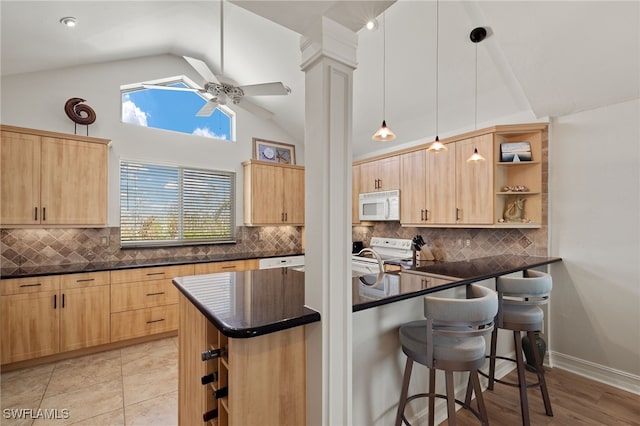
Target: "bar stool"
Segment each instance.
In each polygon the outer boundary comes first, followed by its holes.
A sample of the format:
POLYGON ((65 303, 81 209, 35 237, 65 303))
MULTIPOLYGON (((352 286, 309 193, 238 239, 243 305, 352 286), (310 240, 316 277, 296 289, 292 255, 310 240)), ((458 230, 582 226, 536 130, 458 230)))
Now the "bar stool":
POLYGON ((478 370, 485 362, 485 341, 483 335, 490 333, 493 329, 493 322, 498 310, 497 294, 492 290, 472 283, 467 288, 467 299, 444 298, 435 296, 424 296, 424 313, 426 320, 414 321, 401 326, 399 330, 399 337, 403 352, 407 355, 402 387, 395 425, 399 426, 403 422, 409 424, 404 414, 406 404, 416 398, 429 397, 429 425, 434 425, 434 413, 435 397, 446 399, 449 425, 456 425, 455 402, 472 412, 484 425, 488 424, 488 418, 481 391, 478 370), (473 409, 469 404, 455 399, 453 377, 453 372, 469 371, 472 390, 476 394, 477 410, 473 409), (414 395, 407 397, 411 374, 414 361, 426 366, 430 369, 429 374, 429 392, 414 395), (446 381, 446 395, 435 394, 436 369, 444 370, 446 381))
MULTIPOLYGON (((522 419, 522 424, 526 426, 530 425, 527 394, 527 387, 540 387, 547 417, 553 415, 552 409, 544 375, 541 357, 535 344, 535 332, 539 332, 542 328, 544 314, 540 306, 548 303, 550 292, 552 288, 552 277, 548 274, 533 270, 526 270, 522 277, 498 277, 496 281, 496 289, 498 293, 498 314, 496 318, 496 326, 492 332, 491 341, 489 374, 479 373, 489 378, 488 389, 492 391, 496 382, 519 388, 522 419), (526 385, 525 372, 526 367, 523 356, 521 332, 525 331, 533 347, 533 354, 535 362, 535 372, 539 381, 526 385), (499 329, 512 330, 514 338, 516 360, 496 355, 497 335, 499 329), (495 366, 496 358, 503 359, 516 362, 518 379, 517 383, 495 379, 495 366)), ((467 391, 465 402, 469 403, 471 394, 467 391)))

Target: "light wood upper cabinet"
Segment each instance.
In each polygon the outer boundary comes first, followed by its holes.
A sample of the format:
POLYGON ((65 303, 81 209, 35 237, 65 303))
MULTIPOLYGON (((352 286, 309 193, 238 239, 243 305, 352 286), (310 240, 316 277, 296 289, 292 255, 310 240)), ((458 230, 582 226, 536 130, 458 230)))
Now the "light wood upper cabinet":
POLYGON ((275 164, 252 160, 243 163, 244 171, 244 223, 249 226, 262 225, 304 225, 304 168, 300 166, 275 164))
POLYGON ((359 189, 360 193, 380 191, 396 189, 400 188, 400 156, 393 156, 362 163, 360 165, 360 182, 359 189))
POLYGON ((419 150, 400 155, 401 167, 400 200, 401 205, 400 214, 400 220, 402 224, 422 224, 426 221, 425 212, 427 204, 426 200, 428 183, 428 170, 427 153, 425 149, 419 150))
POLYGON ((107 222, 107 200, 108 140, 56 133, 9 126, 1 126, 2 136, 0 149, 1 163, 0 177, 2 182, 0 221, 5 225, 31 225, 104 226, 107 222))
POLYGON ((456 209, 456 224, 494 224, 493 211, 494 192, 493 178, 493 134, 486 134, 456 142, 456 209), (485 161, 473 162, 466 162, 476 148, 481 155, 485 157, 485 161))

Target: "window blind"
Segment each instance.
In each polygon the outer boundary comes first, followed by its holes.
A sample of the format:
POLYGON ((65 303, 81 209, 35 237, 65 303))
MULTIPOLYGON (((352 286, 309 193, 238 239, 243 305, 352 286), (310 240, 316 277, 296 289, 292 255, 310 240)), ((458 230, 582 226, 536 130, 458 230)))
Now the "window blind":
POLYGON ((161 246, 212 243, 232 242, 234 238, 235 218, 235 173, 125 161, 120 162, 120 229, 122 246, 161 246))

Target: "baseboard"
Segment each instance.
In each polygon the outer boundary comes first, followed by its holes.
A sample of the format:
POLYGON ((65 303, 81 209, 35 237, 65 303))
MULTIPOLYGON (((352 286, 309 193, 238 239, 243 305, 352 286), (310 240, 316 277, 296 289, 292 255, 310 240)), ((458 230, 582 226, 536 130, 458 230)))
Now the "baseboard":
POLYGON ((552 360, 552 364, 554 368, 559 368, 584 377, 636 394, 640 395, 640 376, 628 373, 595 363, 577 358, 564 354, 556 352, 551 352, 550 356, 552 360))

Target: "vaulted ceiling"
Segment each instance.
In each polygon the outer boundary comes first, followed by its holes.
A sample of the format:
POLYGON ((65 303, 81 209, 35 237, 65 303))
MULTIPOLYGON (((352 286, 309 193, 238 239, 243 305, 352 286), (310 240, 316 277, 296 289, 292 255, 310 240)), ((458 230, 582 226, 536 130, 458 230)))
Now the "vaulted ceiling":
MULTIPOLYGON (((275 113, 273 120, 296 139, 302 141, 304 128, 304 76, 300 68, 300 34, 322 14, 359 33, 358 66, 354 73, 353 134, 355 156, 386 147, 370 138, 382 119, 383 85, 382 48, 386 22, 386 121, 398 136, 395 145, 434 138, 438 111, 438 132, 441 136, 515 117, 535 120, 577 112, 640 97, 640 1, 439 1, 436 39, 436 1, 235 1, 225 4, 225 74, 242 84, 282 81, 293 90, 289 96, 253 98, 259 104, 275 113), (468 33, 479 25, 489 30, 488 39, 477 45, 470 42, 468 33), (365 22, 376 15, 380 24, 376 32, 362 29, 365 22), (436 106, 436 62, 438 66, 438 101, 436 106)), ((167 53, 203 58, 216 72, 219 66, 219 3, 215 1, 1 1, 1 71, 3 76, 167 53), (75 16, 80 22, 72 31, 58 23, 63 16, 75 16)))

